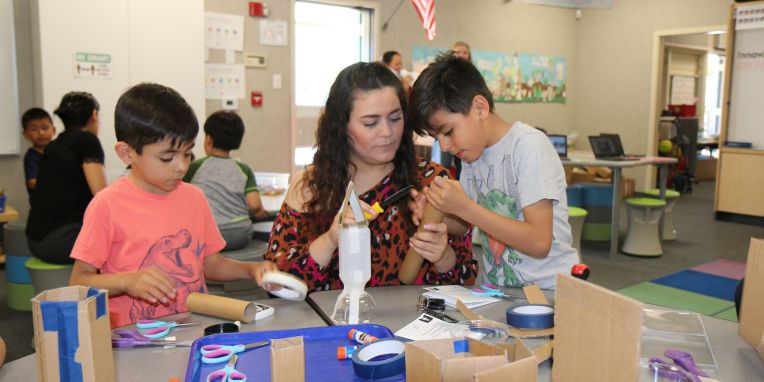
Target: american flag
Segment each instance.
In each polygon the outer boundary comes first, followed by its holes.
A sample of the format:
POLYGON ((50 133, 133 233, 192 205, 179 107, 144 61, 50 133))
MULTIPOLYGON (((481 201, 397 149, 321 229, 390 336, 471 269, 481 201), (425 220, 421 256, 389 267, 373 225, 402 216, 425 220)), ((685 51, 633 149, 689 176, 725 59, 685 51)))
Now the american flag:
POLYGON ((436 25, 435 14, 435 0, 411 0, 419 16, 425 30, 428 40, 433 40, 435 36, 436 25))

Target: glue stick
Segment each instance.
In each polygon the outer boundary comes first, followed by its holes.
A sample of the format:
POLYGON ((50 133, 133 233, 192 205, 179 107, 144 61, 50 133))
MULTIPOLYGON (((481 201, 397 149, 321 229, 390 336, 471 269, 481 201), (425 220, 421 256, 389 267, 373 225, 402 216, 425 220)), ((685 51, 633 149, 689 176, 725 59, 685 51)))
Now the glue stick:
POLYGON ((343 347, 337 347, 337 359, 339 360, 348 359, 352 358, 352 356, 353 352, 360 346, 347 346, 343 347))
POLYGON ((349 339, 353 340, 361 344, 367 344, 378 340, 378 338, 366 333, 355 329, 351 329, 348 334, 349 339))

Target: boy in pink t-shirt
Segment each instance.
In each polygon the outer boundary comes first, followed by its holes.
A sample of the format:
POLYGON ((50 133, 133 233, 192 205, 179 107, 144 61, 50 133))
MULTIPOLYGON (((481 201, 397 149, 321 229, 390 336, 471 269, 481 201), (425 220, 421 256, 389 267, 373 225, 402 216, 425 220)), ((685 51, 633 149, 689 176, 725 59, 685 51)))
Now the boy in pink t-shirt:
POLYGON ((116 153, 131 169, 129 175, 118 180, 95 196, 87 208, 82 229, 71 253, 75 261, 70 280, 70 285, 84 285, 107 289, 110 294, 109 307, 112 327, 124 326, 140 319, 148 319, 186 311, 186 298, 192 292, 206 292, 205 278, 222 281, 253 278, 261 285, 263 272, 277 269, 271 262, 246 263, 223 258, 218 252, 225 246, 203 192, 196 187, 181 181, 190 163, 191 153, 198 130, 198 123, 192 109, 175 90, 156 84, 139 84, 129 90, 118 99, 115 112, 116 153))

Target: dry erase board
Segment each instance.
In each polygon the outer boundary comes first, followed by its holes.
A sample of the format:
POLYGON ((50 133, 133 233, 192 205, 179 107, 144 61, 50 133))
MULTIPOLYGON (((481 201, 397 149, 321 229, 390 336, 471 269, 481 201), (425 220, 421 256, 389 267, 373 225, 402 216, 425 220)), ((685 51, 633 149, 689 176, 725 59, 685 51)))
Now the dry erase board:
POLYGON ((15 56, 15 41, 13 13, 13 1, 1 1, 0 6, 0 155, 16 154, 20 153, 20 126, 18 110, 18 101, 17 80, 15 56))
MULTIPOLYGON (((751 25, 746 28, 737 27, 735 33, 733 55, 727 59, 732 59, 731 82, 729 100, 729 115, 726 141, 751 142, 753 147, 759 149, 764 149, 764 108, 761 107, 764 96, 764 23, 757 25, 751 25)), ((745 8, 739 7, 738 12, 745 8)))

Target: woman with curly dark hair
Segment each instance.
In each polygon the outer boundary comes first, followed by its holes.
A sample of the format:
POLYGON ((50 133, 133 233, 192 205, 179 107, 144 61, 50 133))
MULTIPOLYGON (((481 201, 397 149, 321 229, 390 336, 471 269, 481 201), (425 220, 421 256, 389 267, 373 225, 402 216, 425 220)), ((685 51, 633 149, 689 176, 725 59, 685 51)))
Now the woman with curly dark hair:
POLYGON ((388 68, 378 63, 356 63, 342 70, 332 86, 316 132, 317 151, 313 163, 292 184, 274 224, 266 259, 277 263, 280 269, 291 273, 305 280, 310 289, 341 289, 338 260, 339 212, 348 182, 352 180, 363 207, 370 215, 372 277, 369 286, 399 285, 398 271, 408 248, 412 247, 426 260, 419 273, 416 284, 472 284, 478 271, 472 257, 469 235, 457 237, 448 236, 445 224, 427 224, 424 232, 418 233, 407 204, 409 198, 403 198, 378 215, 369 205, 381 201, 409 184, 418 189, 428 185, 436 176, 448 176, 448 171, 439 165, 414 156, 413 134, 425 132, 404 123, 407 107, 407 98, 400 81, 388 68))

